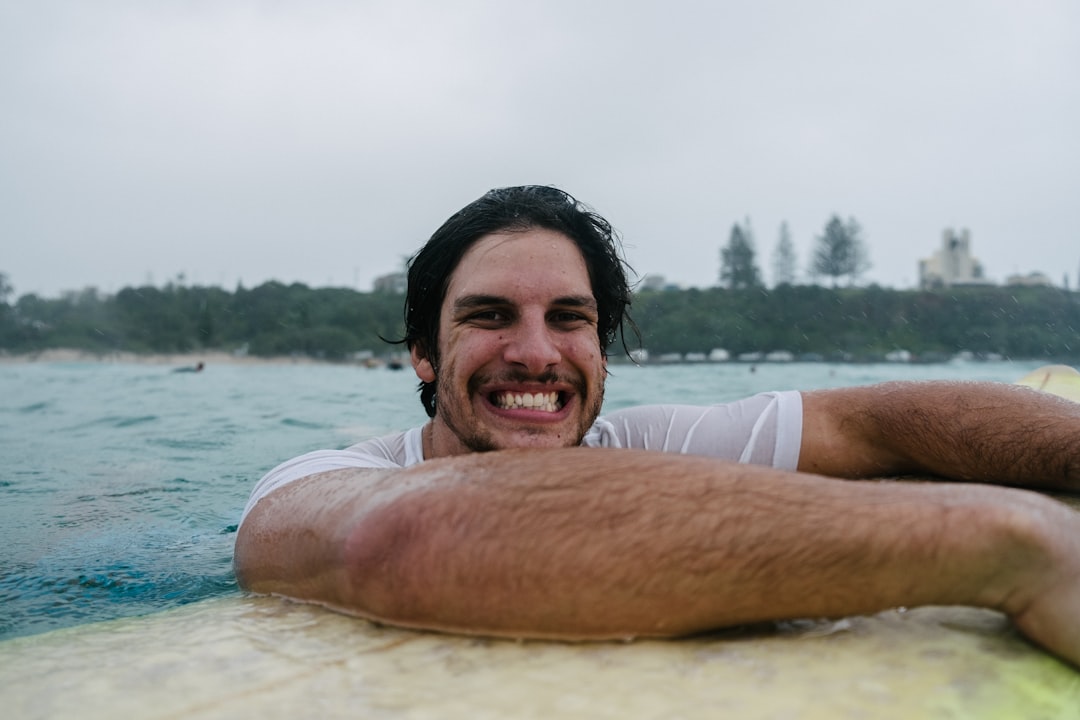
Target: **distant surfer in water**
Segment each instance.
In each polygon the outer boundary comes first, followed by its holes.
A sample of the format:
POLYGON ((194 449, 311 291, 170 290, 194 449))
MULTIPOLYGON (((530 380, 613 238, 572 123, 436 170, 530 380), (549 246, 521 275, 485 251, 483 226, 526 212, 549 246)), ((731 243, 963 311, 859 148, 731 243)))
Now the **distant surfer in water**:
POLYGON ((971 604, 1003 611, 1035 642, 1080 665, 1080 513, 1036 492, 997 485, 1080 492, 1080 406, 1020 387, 986 383, 900 383, 810 392, 774 392, 719 406, 644 406, 600 415, 610 347, 635 335, 626 269, 610 224, 554 187, 525 186, 491 191, 451 217, 409 263, 405 338, 428 422, 418 427, 342 449, 312 452, 276 467, 257 484, 240 523, 234 565, 242 588, 278 594, 401 626, 517 637, 596 638, 679 635, 757 621, 870 613, 897 606, 971 604), (961 481, 952 483, 878 482, 898 475, 961 481))
POLYGON ((196 365, 177 368, 173 370, 174 373, 201 372, 204 368, 204 363, 201 361, 196 363, 196 365))

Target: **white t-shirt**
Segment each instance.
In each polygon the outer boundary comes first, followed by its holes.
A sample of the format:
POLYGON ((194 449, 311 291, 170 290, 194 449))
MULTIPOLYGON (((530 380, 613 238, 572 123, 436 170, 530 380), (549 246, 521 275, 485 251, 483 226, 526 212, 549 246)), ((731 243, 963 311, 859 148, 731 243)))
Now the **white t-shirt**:
MULTIPOLYGON (((646 405, 614 411, 598 418, 587 432, 581 444, 587 447, 630 448, 713 457, 789 470, 797 469, 802 434, 802 397, 797 391, 763 393, 731 403, 708 406, 672 405, 646 405)), ((402 468, 423 462, 421 427, 361 442, 341 450, 317 450, 282 463, 266 474, 255 486, 242 515, 241 522, 260 499, 277 489, 298 479, 330 470, 354 468, 402 468)))

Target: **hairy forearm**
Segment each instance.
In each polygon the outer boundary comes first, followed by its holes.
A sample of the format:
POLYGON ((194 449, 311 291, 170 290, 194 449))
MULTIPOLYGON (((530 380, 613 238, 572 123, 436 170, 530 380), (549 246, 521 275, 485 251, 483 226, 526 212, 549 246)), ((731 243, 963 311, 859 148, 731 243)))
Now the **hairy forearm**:
POLYGON ((1025 388, 999 383, 934 382, 930 383, 900 383, 804 393, 804 440, 800 470, 840 477, 878 477, 903 474, 925 474, 957 480, 987 482, 1072 491, 1080 491, 1080 404, 1025 388))
POLYGON ((1043 530, 1065 526, 1080 541, 1080 522, 1070 510, 1030 493, 999 488, 897 483, 854 483, 693 458, 627 451, 578 449, 561 451, 509 451, 425 463, 374 489, 365 500, 351 500, 347 476, 312 478, 274 493, 252 511, 237 544, 237 573, 246 588, 314 601, 371 618, 408 626, 511 636, 588 638, 680 634, 760 620, 865 613, 900 605, 977 604, 1021 615, 1033 601, 1029 592, 1055 563, 1043 530), (342 525, 331 541, 308 537, 303 529, 312 521, 342 525), (299 513, 317 487, 322 507, 318 519, 299 513))

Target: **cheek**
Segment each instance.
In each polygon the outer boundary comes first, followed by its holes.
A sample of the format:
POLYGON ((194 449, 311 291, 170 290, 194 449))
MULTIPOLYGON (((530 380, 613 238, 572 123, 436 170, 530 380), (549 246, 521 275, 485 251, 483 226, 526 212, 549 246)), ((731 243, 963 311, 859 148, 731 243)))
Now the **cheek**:
POLYGON ((460 357, 475 358, 481 361, 488 359, 491 355, 497 355, 506 344, 506 339, 502 333, 485 332, 481 331, 461 335, 457 340, 454 352, 460 357))
POLYGON ((470 373, 490 360, 497 344, 493 338, 483 338, 466 332, 449 338, 441 349, 439 368, 441 376, 458 372, 470 373))
POLYGON ((606 369, 606 358, 600 350, 594 339, 583 339, 566 348, 566 352, 567 356, 575 358, 578 363, 584 367, 594 368, 601 373, 606 369))

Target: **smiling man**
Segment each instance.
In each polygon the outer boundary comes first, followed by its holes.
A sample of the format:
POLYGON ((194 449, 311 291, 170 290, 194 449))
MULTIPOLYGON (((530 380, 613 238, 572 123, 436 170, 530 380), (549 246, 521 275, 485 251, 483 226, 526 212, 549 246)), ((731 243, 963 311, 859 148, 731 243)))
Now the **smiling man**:
POLYGON ((914 383, 826 391, 766 393, 734 403, 708 406, 642 406, 600 415, 608 348, 629 329, 630 288, 608 222, 555 188, 529 186, 492 191, 448 219, 410 263, 405 335, 428 423, 337 451, 316 451, 278 466, 257 484, 238 528, 235 565, 240 585, 255 592, 274 593, 405 626, 522 637, 594 638, 673 635, 768 619, 865 613, 902 605, 965 604, 1002 609, 1030 638, 1076 663, 1080 661, 1080 514, 1035 492, 971 483, 883 483, 865 479, 906 474, 1073 491, 1080 489, 1080 406, 1024 389, 994 384, 914 383))
POLYGON ((450 279, 439 316, 437 345, 412 345, 412 361, 417 374, 423 383, 437 384, 435 417, 425 429, 425 458, 517 447, 562 447, 579 444, 601 409, 606 364, 598 339, 598 311, 585 262, 575 243, 559 232, 542 228, 500 231, 479 239, 467 250, 450 279))

